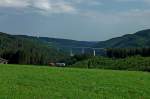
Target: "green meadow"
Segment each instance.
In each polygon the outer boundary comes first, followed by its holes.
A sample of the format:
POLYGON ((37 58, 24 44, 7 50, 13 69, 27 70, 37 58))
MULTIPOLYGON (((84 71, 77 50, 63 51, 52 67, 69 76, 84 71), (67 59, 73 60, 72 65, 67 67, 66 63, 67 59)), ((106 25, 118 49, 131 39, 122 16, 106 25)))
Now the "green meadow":
POLYGON ((40 67, 35 66, 17 65, 0 65, 0 99, 150 99, 150 73, 146 72, 125 71, 105 70, 88 69, 64 68, 40 67))

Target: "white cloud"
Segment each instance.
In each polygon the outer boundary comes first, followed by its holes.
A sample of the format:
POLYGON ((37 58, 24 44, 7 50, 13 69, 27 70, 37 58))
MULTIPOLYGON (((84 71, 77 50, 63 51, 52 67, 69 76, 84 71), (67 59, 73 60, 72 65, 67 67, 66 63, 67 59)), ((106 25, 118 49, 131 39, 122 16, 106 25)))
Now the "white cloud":
POLYGON ((32 3, 32 5, 33 7, 44 11, 44 12, 53 13, 72 13, 76 11, 75 7, 69 3, 63 1, 59 2, 61 1, 57 2, 59 1, 47 0, 34 0, 32 3))
POLYGON ((32 7, 33 7, 43 10, 47 10, 47 11, 52 9, 51 4, 48 0, 36 0, 32 1, 32 7))
POLYGON ((72 13, 76 11, 76 9, 72 6, 68 4, 62 3, 57 3, 53 5, 53 7, 55 10, 53 11, 58 12, 71 12, 72 13))
POLYGON ((96 21, 97 22, 109 25, 111 24, 112 25, 125 24, 129 24, 136 23, 141 25, 144 24, 149 24, 149 20, 148 22, 150 15, 150 10, 146 9, 148 10, 144 9, 146 10, 136 9, 131 9, 131 10, 119 12, 106 13, 100 12, 94 11, 96 12, 92 11, 86 12, 81 14, 81 16, 88 17, 92 20, 96 21))
MULTIPOLYGON (((23 8, 28 8, 28 11, 30 11, 30 8, 34 8, 32 9, 33 13, 35 9, 35 12, 44 13, 68 13, 70 14, 75 13, 82 14, 86 13, 85 15, 87 14, 90 9, 91 5, 93 7, 98 6, 103 4, 103 2, 102 1, 104 0, 0 0, 0 9, 1 7, 6 8, 18 8, 16 9, 23 8), (89 8, 85 10, 82 6, 86 6, 84 5, 90 6, 89 8)), ((135 2, 138 0, 113 0, 111 1, 120 2, 129 2, 133 1, 135 2)), ((150 0, 145 0, 141 1, 149 4, 150 4, 150 0)), ((94 14, 90 16, 95 16, 95 14, 94 14)), ((107 6, 107 4, 104 4, 105 5, 107 6)), ((94 11, 93 11, 94 13, 96 12, 94 11)))
POLYGON ((7 8, 33 8, 37 10, 35 11, 39 10, 39 12, 52 13, 72 13, 76 12, 76 9, 71 3, 63 1, 64 0, 0 0, 0 7, 7 8))
POLYGON ((73 2, 80 4, 84 4, 92 6, 100 5, 104 4, 99 0, 74 0, 73 2))
POLYGON ((0 7, 25 7, 29 6, 29 4, 28 0, 0 0, 0 7))

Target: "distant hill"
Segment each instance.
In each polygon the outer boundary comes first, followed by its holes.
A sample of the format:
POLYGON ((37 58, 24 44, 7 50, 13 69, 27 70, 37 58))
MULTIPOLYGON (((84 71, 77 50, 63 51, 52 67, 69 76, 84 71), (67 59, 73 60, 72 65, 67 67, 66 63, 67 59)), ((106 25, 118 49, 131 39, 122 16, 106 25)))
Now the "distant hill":
MULTIPOLYGON (((70 50, 72 50, 74 54, 78 54, 81 53, 82 47, 91 47, 97 43, 96 41, 80 41, 68 39, 55 38, 45 37, 37 37, 22 35, 17 35, 17 36, 30 39, 35 39, 39 41, 40 42, 42 42, 47 46, 51 48, 55 48, 56 50, 60 49, 58 50, 66 54, 67 55, 71 54, 70 53, 70 50)), ((88 52, 88 51, 89 50, 85 51, 88 52)))
MULTIPOLYGON (((128 34, 121 37, 113 38, 109 40, 105 41, 97 42, 80 41, 65 39, 54 38, 42 37, 37 37, 22 35, 12 35, 0 32, 0 57, 4 58, 10 61, 9 62, 9 63, 24 64, 47 64, 49 60, 50 61, 56 61, 63 58, 67 56, 68 58, 68 53, 67 55, 66 51, 70 51, 70 48, 75 47, 89 47, 108 48, 123 48, 142 47, 150 47, 150 29, 146 29, 148 30, 143 30, 135 33, 133 34, 128 34), (67 48, 62 50, 57 50, 60 48, 67 48)), ((82 49, 78 49, 79 54, 80 53, 82 49)), ((77 49, 76 48, 73 52, 77 51, 77 49)))
POLYGON ((53 38, 43 37, 39 37, 39 39, 48 43, 51 45, 59 47, 90 47, 97 43, 98 42, 94 42, 90 41, 92 42, 88 41, 80 41, 67 39, 53 38))
POLYGON ((121 37, 113 38, 109 40, 105 41, 98 42, 94 47, 107 48, 125 48, 140 47, 150 47, 150 29, 146 29, 148 30, 143 30, 135 33, 133 34, 128 34, 121 37))
MULTIPOLYGON (((5 33, 0 32, 0 57, 2 57, 10 61, 9 62, 9 63, 22 64, 47 64, 49 60, 50 61, 56 61, 61 59, 65 57, 68 57, 69 53, 68 55, 67 51, 70 51, 70 48, 75 47, 90 47, 97 43, 97 42, 80 41, 65 39, 54 38, 42 37, 38 37, 23 35, 12 35, 5 33), (58 50, 58 48, 63 48, 60 50, 58 50)), ((75 48, 74 50, 76 50, 75 48)))

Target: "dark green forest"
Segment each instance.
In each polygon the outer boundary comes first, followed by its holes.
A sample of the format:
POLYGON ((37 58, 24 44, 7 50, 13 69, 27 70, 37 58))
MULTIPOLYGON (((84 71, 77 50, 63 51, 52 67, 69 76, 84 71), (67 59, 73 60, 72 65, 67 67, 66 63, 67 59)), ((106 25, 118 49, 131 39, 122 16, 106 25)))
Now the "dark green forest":
MULTIPOLYGON (((142 71, 146 71, 150 72, 150 48, 110 48, 106 50, 106 56, 93 56, 82 58, 77 58, 81 60, 75 62, 74 64, 69 65, 69 67, 88 68, 93 69, 97 69, 97 68, 101 69, 105 69, 122 70, 127 70, 142 71)), ((74 60, 77 60, 76 57, 73 57, 74 60)), ((77 56, 80 57, 82 56, 77 56)), ((82 57, 84 57, 83 55, 82 57)))
POLYGON ((146 29, 146 30, 139 31, 133 34, 134 33, 130 34, 124 35, 120 37, 113 38, 105 41, 101 41, 94 45, 94 47, 107 48, 137 48, 146 47, 150 47, 150 29, 146 29))
POLYGON ((79 41, 63 39, 52 38, 44 37, 37 37, 22 35, 12 35, 0 32, 0 57, 7 59, 10 64, 29 64, 42 65, 46 65, 50 62, 64 62, 68 65, 70 66, 77 63, 81 61, 84 61, 92 58, 92 54, 87 53, 82 55, 76 55, 72 57, 70 57, 68 52, 66 51, 70 51, 71 46, 72 47, 85 47, 94 48, 96 47, 103 48, 107 49, 105 53, 105 58, 116 59, 124 59, 130 57, 140 55, 138 56, 145 57, 150 57, 150 29, 146 29, 148 30, 139 31, 134 34, 130 34, 115 38, 106 41, 100 42, 95 42, 79 41), (63 47, 66 46, 67 50, 62 49, 58 50, 59 48, 63 47))
POLYGON ((10 64, 36 64, 41 65, 48 64, 48 62, 52 61, 56 61, 63 58, 65 55, 64 53, 60 52, 59 52, 54 48, 56 47, 50 47, 46 45, 48 44, 44 42, 39 40, 39 39, 35 37, 23 36, 19 36, 9 35, 4 33, 0 33, 0 56, 8 60, 10 64))
POLYGON ((106 54, 107 52, 107 57, 112 58, 124 58, 128 57, 135 56, 139 55, 145 57, 150 57, 150 48, 111 48, 107 49, 107 50, 106 54))

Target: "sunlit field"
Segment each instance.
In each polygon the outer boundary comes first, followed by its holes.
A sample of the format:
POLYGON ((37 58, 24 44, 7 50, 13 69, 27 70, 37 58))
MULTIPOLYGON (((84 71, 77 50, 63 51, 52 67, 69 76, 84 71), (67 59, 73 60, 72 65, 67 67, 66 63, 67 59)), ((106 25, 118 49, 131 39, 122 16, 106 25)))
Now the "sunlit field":
POLYGON ((0 65, 0 99, 150 99, 150 74, 147 72, 136 72, 120 71, 104 70, 100 70, 90 69, 92 70, 84 69, 78 69, 62 68, 40 67, 35 66, 15 65, 0 65))

